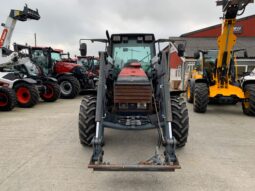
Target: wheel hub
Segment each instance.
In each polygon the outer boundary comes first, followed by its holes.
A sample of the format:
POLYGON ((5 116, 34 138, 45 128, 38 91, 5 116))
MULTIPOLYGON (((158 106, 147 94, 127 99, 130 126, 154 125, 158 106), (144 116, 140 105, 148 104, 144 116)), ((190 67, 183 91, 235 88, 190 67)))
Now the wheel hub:
POLYGON ((27 88, 23 87, 20 87, 17 91, 16 93, 18 101, 23 104, 24 104, 28 103, 31 97, 30 92, 27 88))
POLYGON ((51 98, 53 96, 54 92, 53 91, 53 87, 49 85, 45 85, 47 86, 46 91, 43 96, 46 98, 51 98))
POLYGON ((63 81, 63 83, 62 81, 60 85, 61 93, 64 93, 62 94, 67 95, 71 93, 72 91, 72 84, 71 83, 67 81, 63 81))

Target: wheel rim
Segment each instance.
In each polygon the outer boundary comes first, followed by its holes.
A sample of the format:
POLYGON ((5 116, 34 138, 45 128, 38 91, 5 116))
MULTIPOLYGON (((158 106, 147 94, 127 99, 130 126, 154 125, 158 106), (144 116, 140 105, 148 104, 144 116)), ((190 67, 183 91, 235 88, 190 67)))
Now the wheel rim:
POLYGON ((29 89, 28 89, 25 87, 20 87, 16 92, 16 94, 18 102, 19 102, 23 104, 25 104, 29 102, 31 98, 31 95, 29 89))
POLYGON ((250 95, 250 93, 251 92, 247 91, 243 94, 245 94, 245 98, 246 98, 247 101, 242 102, 244 103, 244 108, 247 109, 250 107, 250 103, 247 99, 249 99, 250 95))
POLYGON ((54 90, 52 86, 48 84, 46 86, 46 91, 43 95, 43 97, 48 98, 48 99, 53 97, 54 93, 54 90))
POLYGON ((7 105, 8 103, 8 98, 6 94, 2 93, 0 93, 0 106, 3 107, 7 105))
POLYGON ((63 83, 62 81, 60 85, 61 93, 64 93, 62 94, 67 95, 71 94, 72 90, 72 84, 68 81, 63 81, 63 83))

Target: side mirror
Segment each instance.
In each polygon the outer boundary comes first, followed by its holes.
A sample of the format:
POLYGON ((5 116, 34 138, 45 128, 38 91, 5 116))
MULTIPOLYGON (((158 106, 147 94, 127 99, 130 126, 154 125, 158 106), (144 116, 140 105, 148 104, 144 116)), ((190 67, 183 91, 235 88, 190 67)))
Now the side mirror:
POLYGON ((86 56, 87 54, 87 44, 85 43, 81 43, 80 46, 80 50, 79 48, 81 56, 86 56))
POLYGON ((178 47, 178 55, 179 57, 183 57, 185 52, 185 48, 184 44, 179 44, 178 47))
POLYGON ((195 52, 194 55, 194 59, 199 59, 200 57, 200 53, 199 52, 195 52))

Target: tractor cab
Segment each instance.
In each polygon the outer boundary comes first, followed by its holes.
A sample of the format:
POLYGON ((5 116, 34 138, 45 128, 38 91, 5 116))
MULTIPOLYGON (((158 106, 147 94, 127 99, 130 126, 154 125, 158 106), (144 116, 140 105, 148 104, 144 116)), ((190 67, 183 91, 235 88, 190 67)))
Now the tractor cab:
MULTIPOLYGON (((207 79, 208 83, 212 85, 216 84, 217 74, 217 62, 218 50, 209 50, 203 51, 205 50, 200 50, 194 54, 194 58, 197 59, 195 66, 195 70, 193 72, 195 73, 199 72, 203 77, 203 78, 207 79)), ((245 49, 238 49, 231 51, 230 62, 228 70, 222 70, 222 72, 225 76, 225 73, 228 74, 228 78, 230 83, 239 86, 238 81, 239 75, 238 75, 236 59, 238 57, 246 57, 247 53, 245 49)))
POLYGON ((130 35, 125 35, 121 34, 123 35, 112 35, 111 40, 112 43, 110 44, 111 48, 111 56, 114 60, 114 64, 117 68, 132 67, 132 63, 140 63, 141 68, 145 70, 147 70, 150 66, 150 62, 152 58, 156 55, 155 46, 153 42, 155 38, 153 34, 148 34, 138 35, 134 34, 130 35))
POLYGON ((87 72, 91 72, 96 74, 97 76, 99 73, 99 59, 98 57, 90 56, 78 56, 77 59, 77 64, 81 65, 82 66, 86 69, 87 72))
POLYGON ((38 65, 43 68, 44 73, 48 75, 51 75, 57 73, 57 74, 62 73, 72 72, 75 69, 73 68, 80 67, 76 64, 67 62, 63 62, 61 56, 61 54, 63 51, 59 49, 53 49, 50 47, 32 47, 31 50, 31 59, 38 65))

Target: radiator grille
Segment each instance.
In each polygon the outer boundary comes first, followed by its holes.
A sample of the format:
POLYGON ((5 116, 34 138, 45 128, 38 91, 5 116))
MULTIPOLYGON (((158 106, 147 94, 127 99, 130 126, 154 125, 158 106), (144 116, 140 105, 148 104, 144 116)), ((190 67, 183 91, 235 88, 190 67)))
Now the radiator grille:
POLYGON ((151 86, 150 84, 142 85, 133 85, 127 84, 129 85, 122 85, 124 84, 118 85, 116 83, 114 90, 114 103, 142 103, 140 102, 147 103, 151 103, 152 97, 152 91, 151 86))

